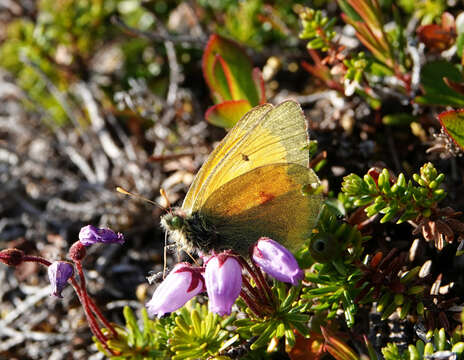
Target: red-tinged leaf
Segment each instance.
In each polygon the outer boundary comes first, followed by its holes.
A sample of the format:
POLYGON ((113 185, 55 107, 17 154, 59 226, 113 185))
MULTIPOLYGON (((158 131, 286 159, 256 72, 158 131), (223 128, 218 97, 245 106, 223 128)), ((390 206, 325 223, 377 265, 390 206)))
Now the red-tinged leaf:
POLYGON ((366 335, 363 335, 364 342, 366 347, 368 351, 369 357, 371 359, 377 359, 377 356, 376 351, 372 344, 369 341, 366 335))
POLYGON ((379 251, 380 252, 377 252, 371 260, 369 264, 369 266, 373 269, 374 269, 379 265, 383 258, 383 253, 379 251))
POLYGON ((213 99, 217 103, 226 100, 238 100, 245 99, 254 106, 259 104, 260 98, 254 82, 252 73, 253 69, 251 61, 245 53, 241 46, 234 42, 215 34, 210 37, 203 56, 202 62, 204 77, 210 89, 213 94, 220 94, 222 98, 213 99), (227 84, 227 90, 225 90, 224 84, 227 84), (217 75, 221 78, 215 79, 217 75), (220 68, 217 63, 221 64, 220 68))
POLYGON ((254 68, 252 74, 254 83, 255 83, 256 88, 258 91, 259 100, 259 104, 263 104, 267 102, 266 99, 264 80, 262 76, 262 74, 259 68, 254 68))
POLYGON ((369 0, 348 0, 349 5, 353 8, 368 26, 371 27, 374 32, 379 32, 378 37, 382 36, 382 32, 381 27, 382 25, 380 21, 380 9, 378 4, 376 0, 371 1, 369 0))
POLYGON ((390 68, 393 68, 394 65, 392 59, 390 48, 383 35, 381 32, 377 31, 374 33, 372 28, 369 27, 366 22, 355 21, 351 18, 344 14, 342 14, 342 19, 348 24, 354 27, 356 31, 356 35, 363 45, 367 47, 373 54, 376 59, 383 63, 390 68))
POLYGON ((359 356, 344 342, 338 338, 328 330, 321 326, 321 330, 326 343, 325 344, 325 349, 333 356, 338 360, 359 360, 359 356))
POLYGON ((445 30, 442 26, 435 24, 431 24, 429 25, 421 26, 417 29, 417 33, 419 40, 425 44, 430 50, 436 52, 440 52, 445 50, 452 46, 455 40, 456 35, 448 30, 445 30))
POLYGON ((231 72, 226 63, 220 55, 216 53, 212 66, 212 71, 213 77, 211 78, 211 82, 213 85, 211 89, 215 102, 218 103, 225 101, 233 100, 233 81, 231 72))
POLYGON ((252 108, 250 104, 247 100, 233 100, 227 101, 215 105, 211 107, 206 111, 205 116, 206 120, 210 123, 217 126, 225 128, 232 128, 241 117, 248 111, 252 108))
POLYGON ((457 82, 452 80, 447 77, 443 77, 443 80, 446 85, 455 91, 463 95, 464 95, 464 83, 460 82, 457 82))
POLYGON ((309 53, 314 62, 314 66, 304 61, 303 60, 301 64, 304 69, 314 76, 318 78, 323 82, 330 88, 338 91, 342 93, 344 92, 344 88, 341 84, 334 80, 328 67, 322 63, 321 59, 318 54, 316 50, 308 50, 309 53))
POLYGON ((443 128, 447 134, 460 148, 464 150, 464 108, 459 110, 455 110, 444 112, 438 115, 439 120, 443 128))
POLYGON ((321 335, 316 333, 312 332, 310 338, 306 338, 296 332, 296 342, 294 346, 288 354, 291 360, 319 360, 325 352, 323 346, 323 339, 321 335))

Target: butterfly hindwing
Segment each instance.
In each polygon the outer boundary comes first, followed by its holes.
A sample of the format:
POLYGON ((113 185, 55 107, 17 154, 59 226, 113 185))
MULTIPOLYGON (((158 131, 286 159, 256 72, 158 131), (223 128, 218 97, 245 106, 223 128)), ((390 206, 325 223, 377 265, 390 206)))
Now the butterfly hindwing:
POLYGON ((258 167, 227 182, 213 192, 202 207, 200 212, 207 222, 213 225, 220 237, 219 250, 231 248, 246 256, 249 246, 260 237, 267 236, 278 241, 291 250, 296 250, 309 235, 317 220, 323 199, 321 195, 307 194, 304 190, 308 186, 319 187, 319 180, 313 170, 297 164, 279 163, 258 167))

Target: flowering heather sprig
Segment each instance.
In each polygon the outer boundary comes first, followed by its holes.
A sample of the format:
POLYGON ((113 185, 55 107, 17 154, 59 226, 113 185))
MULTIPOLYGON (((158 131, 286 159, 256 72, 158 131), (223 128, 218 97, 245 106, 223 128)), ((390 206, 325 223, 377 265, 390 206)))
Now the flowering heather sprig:
POLYGON ((25 262, 34 262, 39 263, 47 267, 49 279, 53 289, 51 294, 61 298, 61 292, 69 281, 75 290, 78 297, 83 307, 90 328, 92 332, 104 348, 112 355, 117 355, 118 351, 112 350, 108 345, 108 339, 117 337, 118 335, 114 327, 103 315, 87 292, 85 282, 85 278, 81 262, 85 256, 86 252, 85 247, 97 242, 108 243, 123 243, 124 239, 123 235, 119 233, 115 233, 108 229, 100 229, 90 225, 81 229, 79 236, 79 240, 72 245, 68 252, 69 257, 74 263, 78 272, 80 285, 74 277, 74 268, 71 262, 63 261, 59 261, 51 262, 43 257, 30 255, 25 254, 22 250, 16 249, 7 249, 0 251, 0 262, 10 266, 17 266, 25 262), (110 334, 104 335, 100 328, 100 324, 104 325, 110 334))
POLYGON ((124 236, 120 233, 116 233, 109 229, 103 228, 98 228, 92 225, 88 225, 80 229, 79 236, 79 240, 84 246, 88 246, 92 245, 96 243, 116 243, 123 244, 125 240, 124 241, 124 236))

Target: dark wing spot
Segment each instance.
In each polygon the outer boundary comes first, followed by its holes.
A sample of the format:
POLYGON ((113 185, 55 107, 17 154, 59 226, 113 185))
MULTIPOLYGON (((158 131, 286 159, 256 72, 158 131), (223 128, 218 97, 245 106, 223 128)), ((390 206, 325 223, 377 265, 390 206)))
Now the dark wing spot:
POLYGON ((259 200, 261 205, 266 203, 274 199, 275 197, 275 195, 267 193, 263 191, 262 190, 259 194, 259 200))
POLYGON ((242 159, 245 161, 249 161, 249 157, 245 154, 242 153, 241 156, 242 154, 242 159))

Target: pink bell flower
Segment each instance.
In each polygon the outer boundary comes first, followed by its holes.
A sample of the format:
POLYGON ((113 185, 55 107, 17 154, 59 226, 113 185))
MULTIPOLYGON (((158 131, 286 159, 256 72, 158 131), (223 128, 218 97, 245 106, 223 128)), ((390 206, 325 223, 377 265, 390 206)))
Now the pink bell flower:
POLYGON ((239 295, 241 290, 242 280, 242 271, 241 266, 235 257, 225 252, 211 257, 207 262, 204 276, 206 283, 206 287, 209 299, 209 310, 222 316, 230 314, 232 306, 239 295))
POLYGON ((205 282, 203 276, 202 277, 203 268, 195 267, 188 263, 178 263, 172 270, 155 291, 150 301, 145 304, 149 315, 152 317, 156 316, 161 317, 166 313, 170 313, 180 308, 188 301, 198 294, 205 290, 205 282))
POLYGON ((290 283, 296 286, 304 277, 304 273, 300 268, 295 258, 291 252, 279 243, 269 238, 261 237, 255 244, 253 248, 252 257, 253 261, 265 272, 276 279, 283 282, 290 283))

